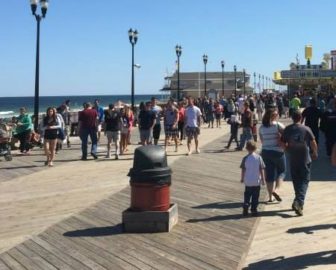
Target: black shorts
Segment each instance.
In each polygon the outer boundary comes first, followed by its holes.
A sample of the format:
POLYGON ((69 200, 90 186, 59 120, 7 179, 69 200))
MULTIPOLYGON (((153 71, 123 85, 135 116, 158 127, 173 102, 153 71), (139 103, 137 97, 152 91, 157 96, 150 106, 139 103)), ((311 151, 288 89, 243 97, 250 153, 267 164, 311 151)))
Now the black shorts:
POLYGON ((177 128, 173 128, 173 125, 168 125, 166 126, 165 127, 165 136, 168 137, 178 137, 178 130, 177 128))
POLYGON ((160 136, 161 129, 161 125, 160 124, 156 124, 153 128, 153 138, 158 140, 160 136))

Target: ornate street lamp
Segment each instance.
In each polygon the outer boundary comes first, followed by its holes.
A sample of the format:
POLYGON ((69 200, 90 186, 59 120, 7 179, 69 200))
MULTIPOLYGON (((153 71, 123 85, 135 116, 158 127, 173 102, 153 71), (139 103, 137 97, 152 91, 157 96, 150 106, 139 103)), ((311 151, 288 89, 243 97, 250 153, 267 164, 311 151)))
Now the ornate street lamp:
POLYGON ((48 0, 30 0, 31 7, 32 13, 35 16, 37 24, 37 30, 36 51, 36 59, 35 80, 35 85, 34 106, 34 128, 35 132, 38 128, 39 114, 39 64, 40 42, 40 23, 43 17, 44 19, 45 17, 47 12, 48 6, 48 0), (36 13, 38 4, 40 4, 41 8, 41 13, 42 15, 36 13))
POLYGON ((237 76, 236 75, 237 67, 238 66, 234 65, 234 92, 235 100, 237 98, 236 94, 238 93, 236 93, 237 89, 237 76))
POLYGON ((131 104, 133 112, 134 110, 134 66, 135 68, 134 59, 134 47, 137 42, 138 38, 138 34, 137 30, 133 30, 131 27, 128 32, 129 40, 132 46, 132 69, 131 86, 131 104))
POLYGON ((262 88, 263 92, 265 88, 264 86, 265 86, 264 82, 265 84, 265 79, 264 81, 265 78, 263 74, 262 76, 262 80, 263 80, 262 84, 262 88))
POLYGON ((261 91, 260 92, 261 80, 261 74, 259 74, 259 79, 258 83, 259 87, 258 85, 259 91, 259 95, 261 91))
POLYGON ((179 102, 180 98, 180 57, 182 53, 182 47, 180 45, 176 45, 175 49, 177 57, 177 66, 178 64, 177 69, 177 99, 179 102))
POLYGON ((256 92, 256 72, 253 73, 254 79, 254 92, 256 92))
POLYGON ((222 94, 224 98, 224 73, 225 61, 222 60, 221 62, 222 74, 222 94))
POLYGON ((245 83, 246 72, 244 68, 243 70, 243 87, 244 99, 245 97, 246 92, 245 94, 246 91, 246 81, 245 83))
POLYGON ((208 61, 208 56, 204 54, 203 56, 204 68, 204 97, 206 97, 206 89, 207 91, 206 86, 206 65, 208 61))

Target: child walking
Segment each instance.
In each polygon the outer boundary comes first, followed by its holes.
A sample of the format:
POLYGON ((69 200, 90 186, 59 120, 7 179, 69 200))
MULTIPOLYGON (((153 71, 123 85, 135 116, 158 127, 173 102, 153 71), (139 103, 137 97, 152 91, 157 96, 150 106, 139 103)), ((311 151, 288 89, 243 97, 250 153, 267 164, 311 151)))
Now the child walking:
POLYGON ((237 149, 239 147, 238 138, 238 130, 241 123, 240 122, 238 118, 238 114, 237 111, 233 114, 232 114, 230 118, 227 122, 230 126, 230 138, 228 144, 228 145, 224 148, 229 149, 231 144, 234 139, 237 145, 237 149))
POLYGON ((251 210, 252 216, 257 216, 258 212, 257 208, 259 203, 260 184, 265 185, 265 175, 264 168, 265 170, 265 165, 261 156, 256 153, 255 152, 257 148, 255 141, 249 140, 246 145, 246 149, 249 153, 242 160, 240 168, 242 169, 241 174, 241 183, 245 184, 244 200, 243 209, 243 216, 247 216, 250 205, 251 205, 251 210))

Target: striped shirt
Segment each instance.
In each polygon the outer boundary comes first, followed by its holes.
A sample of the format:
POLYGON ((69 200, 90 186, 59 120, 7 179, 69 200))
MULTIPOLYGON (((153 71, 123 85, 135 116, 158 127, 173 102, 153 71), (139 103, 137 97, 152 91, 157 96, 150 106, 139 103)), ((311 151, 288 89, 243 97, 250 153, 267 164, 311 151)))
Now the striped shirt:
POLYGON ((279 143, 280 135, 279 133, 283 133, 284 127, 283 123, 273 121, 269 127, 265 127, 264 125, 260 126, 259 131, 259 135, 261 139, 262 143, 262 149, 265 150, 271 150, 281 152, 284 150, 280 147, 279 143))

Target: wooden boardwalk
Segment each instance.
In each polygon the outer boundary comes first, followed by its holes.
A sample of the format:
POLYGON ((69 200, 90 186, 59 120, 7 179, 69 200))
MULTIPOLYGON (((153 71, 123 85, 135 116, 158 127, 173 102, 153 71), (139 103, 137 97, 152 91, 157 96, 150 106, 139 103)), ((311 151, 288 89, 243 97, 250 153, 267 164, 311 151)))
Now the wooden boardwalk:
POLYGON ((304 210, 304 216, 299 217, 291 210, 291 206, 294 196, 293 186, 291 181, 286 181, 281 189, 282 202, 266 205, 264 210, 261 214, 261 219, 245 263, 246 269, 257 270, 265 270, 272 269, 276 270, 289 269, 311 269, 332 270, 336 269, 336 244, 335 240, 336 218, 335 192, 336 188, 336 167, 331 167, 330 160, 325 154, 324 137, 320 135, 321 141, 319 147, 319 159, 313 162, 311 179, 308 190, 304 210))
POLYGON ((171 188, 171 201, 178 204, 179 222, 170 233, 144 234, 128 234, 122 233, 121 224, 121 212, 128 208, 130 203, 129 188, 114 194, 79 213, 67 218, 0 255, 0 269, 170 269, 239 269, 248 250, 258 219, 254 218, 241 218, 241 206, 243 191, 243 185, 239 183, 240 175, 239 165, 244 152, 222 151, 226 141, 221 138, 201 148, 201 154, 181 157, 171 164, 173 171, 173 184, 171 188))

